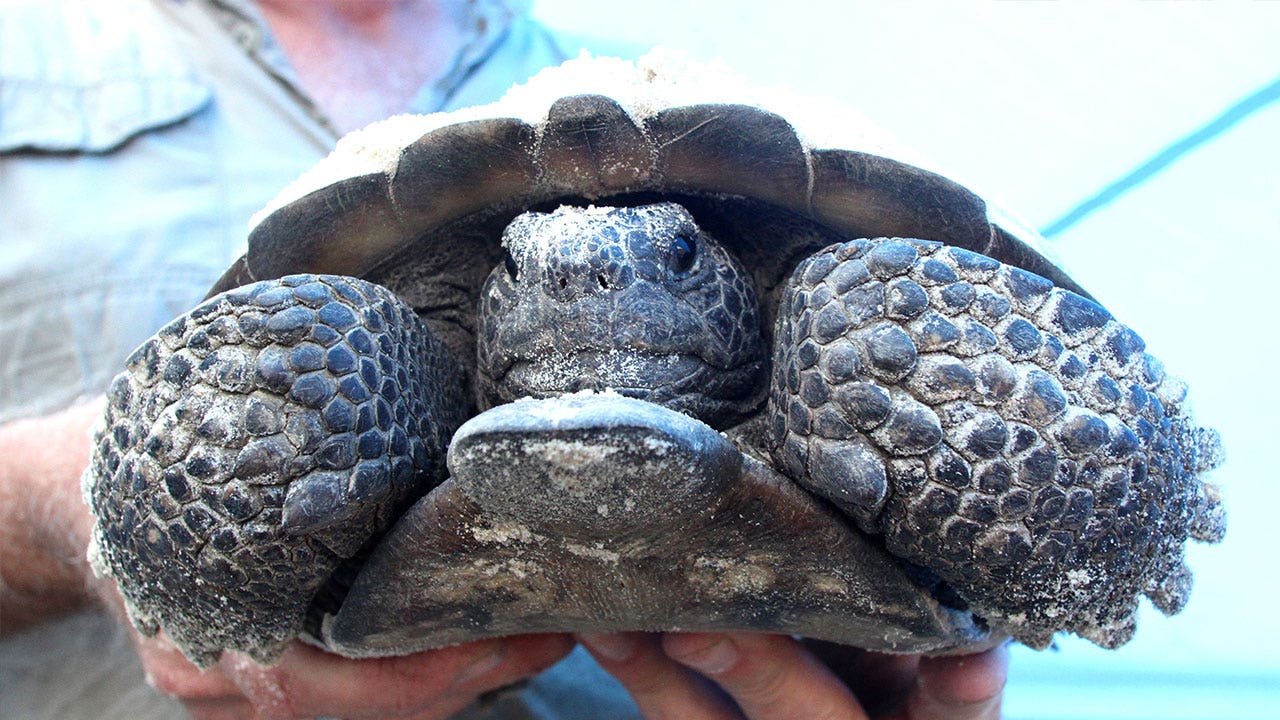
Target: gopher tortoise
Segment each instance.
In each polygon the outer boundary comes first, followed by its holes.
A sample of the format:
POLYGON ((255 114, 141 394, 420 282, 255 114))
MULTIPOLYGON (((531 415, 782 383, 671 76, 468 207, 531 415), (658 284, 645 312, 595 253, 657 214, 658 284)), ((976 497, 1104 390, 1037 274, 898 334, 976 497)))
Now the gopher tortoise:
POLYGON ((1184 385, 1144 351, 1144 344, 1037 249, 1036 237, 997 218, 977 195, 945 177, 884 155, 806 142, 783 116, 753 105, 654 98, 657 72, 635 71, 642 94, 564 92, 526 122, 493 109, 426 121, 430 129, 396 137, 294 193, 253 228, 246 251, 200 304, 138 348, 113 384, 84 489, 95 514, 94 565, 118 581, 134 623, 148 634, 163 629, 196 663, 209 664, 228 648, 270 663, 298 636, 352 657, 398 654, 495 635, 548 631, 746 629, 794 634, 888 652, 953 653, 1014 639, 1041 648, 1062 630, 1114 648, 1131 638, 1139 595, 1172 614, 1188 599, 1185 540, 1218 541, 1225 529, 1217 489, 1201 477, 1221 460, 1217 437, 1187 416, 1184 385))

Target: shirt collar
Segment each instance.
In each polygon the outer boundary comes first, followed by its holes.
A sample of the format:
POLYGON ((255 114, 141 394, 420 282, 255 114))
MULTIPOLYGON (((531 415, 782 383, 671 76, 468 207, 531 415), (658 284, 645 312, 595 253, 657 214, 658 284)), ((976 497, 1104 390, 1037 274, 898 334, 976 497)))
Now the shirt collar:
MULTIPOLYGON (((465 3, 464 32, 466 37, 448 70, 440 79, 421 88, 407 111, 426 114, 441 110, 477 67, 489 57, 505 36, 516 19, 530 11, 532 0, 469 0, 465 3)), ((168 0, 175 3, 196 2, 208 5, 221 26, 251 58, 292 92, 318 122, 332 129, 328 120, 300 85, 295 71, 280 45, 276 41, 266 20, 252 0, 168 0)))

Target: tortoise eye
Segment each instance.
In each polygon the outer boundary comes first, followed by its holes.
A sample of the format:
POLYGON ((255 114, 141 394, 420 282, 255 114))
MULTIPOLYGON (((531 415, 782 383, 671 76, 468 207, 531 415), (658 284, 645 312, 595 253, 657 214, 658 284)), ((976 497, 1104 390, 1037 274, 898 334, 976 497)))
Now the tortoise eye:
POLYGON ((504 256, 504 266, 507 274, 512 281, 516 281, 518 279, 519 271, 518 266, 514 258, 509 251, 504 256))
POLYGON ((695 262, 697 255, 696 241, 692 235, 679 235, 671 243, 669 264, 672 271, 677 274, 685 274, 691 270, 695 262))

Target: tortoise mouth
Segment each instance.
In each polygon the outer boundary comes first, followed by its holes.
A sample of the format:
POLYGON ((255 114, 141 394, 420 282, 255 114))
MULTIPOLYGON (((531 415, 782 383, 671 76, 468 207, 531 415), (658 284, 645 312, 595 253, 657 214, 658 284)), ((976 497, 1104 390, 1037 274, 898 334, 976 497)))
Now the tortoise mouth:
POLYGON ((758 359, 727 368, 716 366, 697 354, 626 348, 595 349, 589 348, 522 356, 512 360, 500 376, 481 379, 481 406, 492 407, 524 398, 543 399, 586 391, 611 392, 626 397, 650 402, 698 419, 717 429, 731 427, 757 411, 764 402, 770 365, 768 360, 758 359))
POLYGON ((496 381, 515 396, 545 397, 585 390, 611 390, 628 396, 648 399, 652 396, 660 397, 696 381, 698 374, 710 372, 714 369, 698 356, 686 353, 666 353, 612 348, 607 350, 591 349, 548 353, 516 359, 496 381))

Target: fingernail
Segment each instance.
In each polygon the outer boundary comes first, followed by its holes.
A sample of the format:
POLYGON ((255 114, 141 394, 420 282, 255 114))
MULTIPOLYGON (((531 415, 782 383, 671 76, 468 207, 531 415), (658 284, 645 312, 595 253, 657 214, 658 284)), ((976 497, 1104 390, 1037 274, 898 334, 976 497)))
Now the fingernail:
POLYGON ((454 687, 462 686, 490 672, 499 666, 505 658, 506 652, 506 643, 501 643, 482 655, 460 670, 453 682, 454 687))
POLYGON ((685 648, 678 655, 672 654, 673 659, 706 674, 715 675, 726 672, 738 662, 741 656, 738 647, 727 637, 716 635, 707 635, 702 644, 693 639, 684 641, 685 648), (684 651, 690 644, 694 645, 691 652, 684 651))
POLYGON ((619 661, 625 660, 634 654, 637 644, 634 638, 623 633, 582 633, 576 635, 577 639, 594 654, 598 655, 610 660, 619 661))

